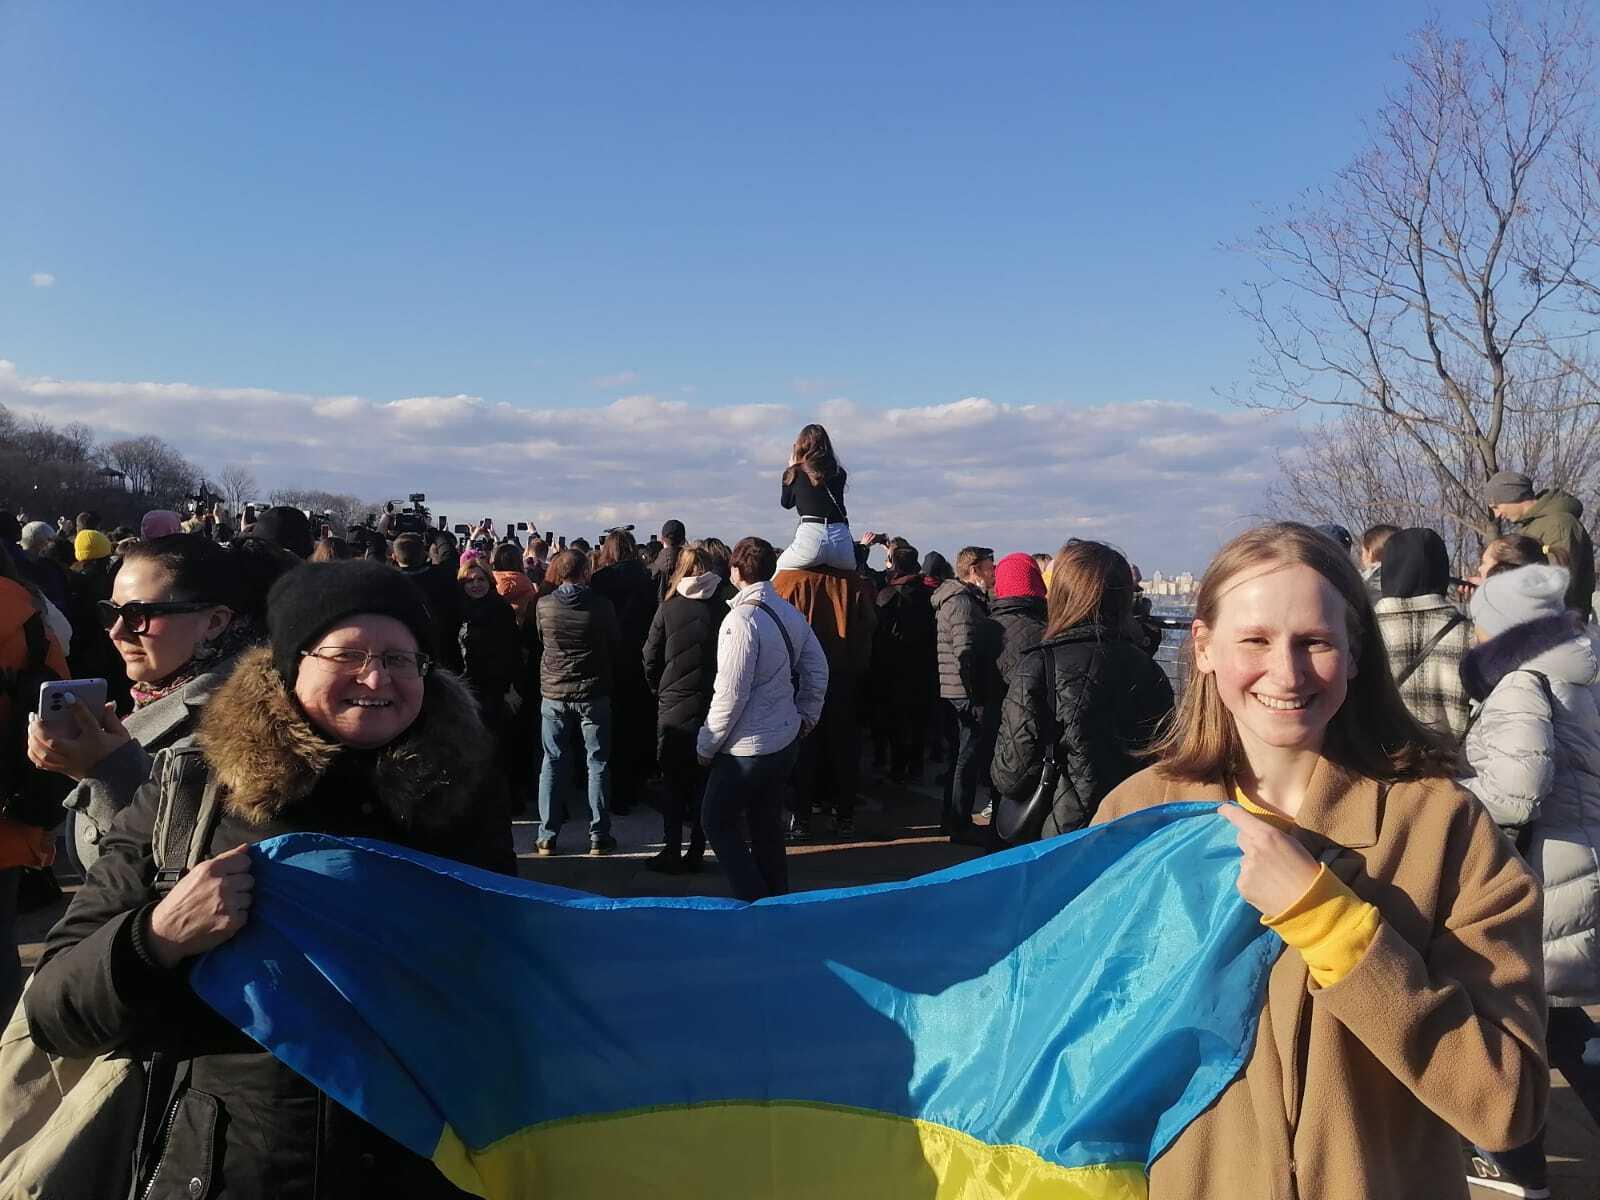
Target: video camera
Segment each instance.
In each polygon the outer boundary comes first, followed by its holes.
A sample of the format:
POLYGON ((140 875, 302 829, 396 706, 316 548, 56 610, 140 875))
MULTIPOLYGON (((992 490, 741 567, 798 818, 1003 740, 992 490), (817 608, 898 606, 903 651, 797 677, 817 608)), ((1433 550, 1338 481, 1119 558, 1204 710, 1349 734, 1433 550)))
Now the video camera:
POLYGON ((395 536, 406 533, 424 535, 429 531, 432 524, 430 512, 425 505, 426 497, 425 493, 412 493, 407 496, 411 506, 409 510, 398 509, 393 513, 390 531, 395 536))

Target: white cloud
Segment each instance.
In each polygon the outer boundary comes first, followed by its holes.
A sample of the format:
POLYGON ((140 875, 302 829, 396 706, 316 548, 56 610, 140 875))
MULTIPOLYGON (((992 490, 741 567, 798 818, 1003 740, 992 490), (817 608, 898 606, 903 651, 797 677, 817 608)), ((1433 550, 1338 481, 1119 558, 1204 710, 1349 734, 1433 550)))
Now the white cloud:
POLYGON ((980 397, 883 410, 849 399, 712 406, 640 392, 585 409, 516 404, 467 395, 378 398, 155 382, 78 381, 31 376, 0 358, 0 402, 20 415, 86 423, 103 439, 148 432, 164 437, 203 467, 248 460, 265 487, 303 485, 377 498, 426 491, 435 512, 457 519, 529 519, 575 535, 630 520, 646 533, 671 517, 731 541, 752 532, 785 544, 794 519, 777 505, 778 480, 798 426, 815 419, 826 423, 852 476, 848 498, 855 528, 902 532, 921 548, 951 552, 969 542, 1033 551, 1053 549, 1070 536, 1102 537, 1123 547, 1147 569, 1200 568, 1218 544, 1262 508, 1262 490, 1276 473, 1275 451, 1292 441, 1293 425, 1263 414, 1161 401, 1093 406, 1013 405, 980 397))
POLYGON ((30 285, 35 288, 51 288, 56 284, 57 280, 54 274, 46 272, 37 272, 30 275, 30 285))
POLYGON ((625 370, 616 373, 598 376, 589 380, 590 387, 600 390, 615 390, 627 388, 638 382, 639 376, 635 371, 625 370))

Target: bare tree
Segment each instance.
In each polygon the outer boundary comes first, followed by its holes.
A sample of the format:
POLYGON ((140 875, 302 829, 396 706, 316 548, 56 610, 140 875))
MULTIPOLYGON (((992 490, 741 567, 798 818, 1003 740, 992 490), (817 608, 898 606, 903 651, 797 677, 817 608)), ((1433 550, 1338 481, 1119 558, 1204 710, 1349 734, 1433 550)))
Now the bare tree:
POLYGON ((1371 147, 1319 189, 1258 230, 1246 247, 1264 271, 1236 300, 1256 327, 1262 351, 1243 402, 1278 409, 1320 409, 1349 418, 1334 428, 1357 437, 1384 436, 1394 447, 1348 447, 1356 457, 1415 458, 1415 466, 1386 476, 1380 492, 1425 471, 1439 516, 1490 536, 1497 524, 1480 499, 1481 482, 1508 461, 1561 486, 1575 485, 1572 443, 1591 444, 1600 414, 1600 390, 1585 347, 1600 297, 1600 199, 1592 139, 1596 108, 1593 39, 1582 7, 1553 5, 1528 20, 1507 4, 1491 8, 1475 41, 1449 38, 1435 23, 1422 28, 1401 60, 1407 82, 1378 112, 1371 147))
POLYGON ((257 479, 249 468, 241 464, 226 464, 218 476, 218 489, 229 508, 230 513, 237 515, 243 511, 245 505, 256 498, 259 488, 257 479))
POLYGON ((354 525, 362 522, 368 513, 381 509, 381 505, 373 506, 354 495, 327 492, 322 490, 299 488, 273 490, 270 497, 272 504, 289 506, 329 516, 331 525, 340 533, 354 525))
POLYGON ((200 482, 200 472, 174 448, 153 434, 138 437, 118 440, 105 446, 102 452, 105 463, 123 473, 129 490, 146 500, 150 506, 178 509, 200 482))

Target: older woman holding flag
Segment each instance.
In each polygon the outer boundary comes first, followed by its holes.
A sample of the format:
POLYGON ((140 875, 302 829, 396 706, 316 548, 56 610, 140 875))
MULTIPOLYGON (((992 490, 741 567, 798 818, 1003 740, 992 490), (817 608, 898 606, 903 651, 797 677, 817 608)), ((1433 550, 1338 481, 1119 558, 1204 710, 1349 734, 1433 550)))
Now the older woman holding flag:
POLYGON ((1152 1166, 1151 1198, 1467 1197, 1459 1132, 1490 1151, 1526 1144, 1543 1124, 1548 1097, 1538 883, 1482 806, 1454 782, 1455 754, 1409 714, 1388 670, 1369 595, 1346 552, 1305 525, 1277 524, 1244 533, 1219 552, 1201 583, 1190 651, 1193 680, 1155 765, 1113 791, 1095 817, 1101 823, 1171 800, 1215 799, 1243 851, 1237 889, 1287 947, 1271 972, 1253 1051, 1242 1073, 1152 1166))
POLYGON ((153 1060, 141 1146, 90 1148, 106 1166, 105 1195, 125 1195, 130 1180, 113 1178, 129 1162, 140 1195, 220 1198, 460 1195, 434 1168, 362 1121, 220 1018, 190 988, 192 960, 238 934, 253 905, 250 845, 279 834, 317 832, 372 838, 515 874, 503 785, 492 769, 493 744, 463 683, 433 666, 433 624, 420 592, 402 575, 374 562, 306 564, 278 581, 267 602, 271 645, 247 652, 204 709, 197 738, 160 752, 146 784, 101 840, 101 859, 52 933, 24 1003, 33 1040, 51 1053, 82 1058, 118 1049, 153 1060))

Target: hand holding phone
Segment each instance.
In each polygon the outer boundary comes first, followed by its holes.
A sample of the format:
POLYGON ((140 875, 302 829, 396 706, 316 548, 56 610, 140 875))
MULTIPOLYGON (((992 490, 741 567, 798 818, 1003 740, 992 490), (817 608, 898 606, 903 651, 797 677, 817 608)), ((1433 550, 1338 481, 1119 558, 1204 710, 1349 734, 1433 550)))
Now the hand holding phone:
POLYGON ((108 756, 132 739, 115 712, 115 706, 105 701, 105 680, 57 681, 41 685, 39 709, 29 722, 27 746, 29 760, 36 766, 80 781, 108 756))

